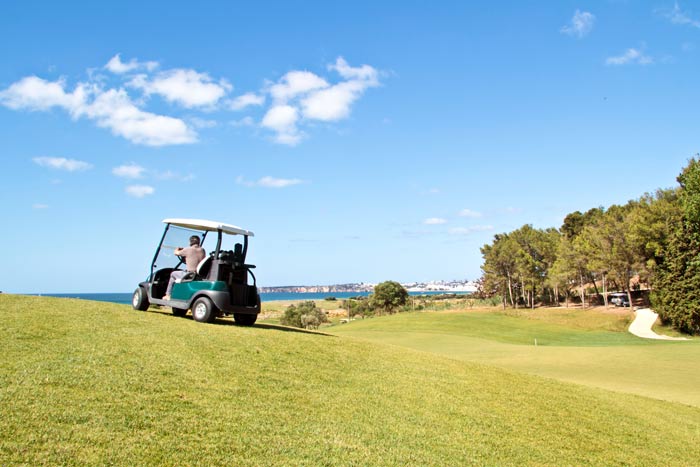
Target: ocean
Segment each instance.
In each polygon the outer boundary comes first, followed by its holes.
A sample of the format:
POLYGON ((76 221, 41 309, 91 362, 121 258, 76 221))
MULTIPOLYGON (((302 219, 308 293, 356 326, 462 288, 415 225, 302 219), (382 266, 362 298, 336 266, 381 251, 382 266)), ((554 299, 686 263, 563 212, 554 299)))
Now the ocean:
MULTIPOLYGON (((334 297, 338 299, 344 299, 352 297, 364 296, 368 296, 370 292, 341 292, 297 293, 273 292, 269 293, 260 293, 262 302, 289 300, 321 300, 330 297, 334 297)), ((33 294, 38 295, 65 298, 74 298, 88 300, 100 301, 124 304, 131 304, 132 293, 49 293, 45 294, 33 294)), ((409 292, 410 295, 432 295, 448 293, 451 292, 409 292)), ((455 292, 458 294, 468 294, 468 292, 455 292)))

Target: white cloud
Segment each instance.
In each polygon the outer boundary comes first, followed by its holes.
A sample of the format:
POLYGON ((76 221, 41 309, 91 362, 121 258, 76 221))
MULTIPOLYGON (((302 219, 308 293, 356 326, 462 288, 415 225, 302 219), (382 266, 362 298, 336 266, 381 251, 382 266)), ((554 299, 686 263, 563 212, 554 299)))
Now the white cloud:
POLYGON ((111 129, 112 133, 123 137, 135 143, 151 146, 157 146, 192 143, 196 141, 196 133, 187 126, 184 121, 177 118, 159 115, 143 111, 134 105, 124 90, 116 90, 112 89, 98 94, 92 103, 81 109, 81 113, 97 121, 98 126, 111 129))
POLYGON ((336 71, 348 81, 341 82, 326 89, 315 91, 301 101, 304 117, 306 118, 324 121, 336 121, 349 116, 351 106, 364 92, 367 88, 379 85, 377 70, 370 66, 351 67, 342 57, 338 57, 334 64, 329 65, 329 69, 336 71))
POLYGON ((474 211, 470 209, 463 209, 457 214, 462 217, 479 218, 483 216, 480 212, 474 211))
POLYGON ((196 133, 178 118, 158 115, 140 110, 131 100, 123 89, 102 91, 97 85, 79 83, 73 92, 66 92, 63 81, 50 82, 36 77, 25 77, 0 93, 0 103, 15 110, 21 109, 46 111, 54 107, 64 108, 74 118, 85 117, 96 121, 98 126, 111 129, 114 134, 121 136, 135 143, 154 146, 191 143, 196 141, 196 133))
POLYGON ((111 58, 104 68, 116 74, 124 74, 139 69, 144 69, 151 71, 158 67, 158 63, 153 61, 144 62, 140 62, 135 59, 131 59, 130 61, 125 63, 121 61, 120 54, 117 54, 111 58))
POLYGON ((138 198, 142 198, 149 195, 151 195, 156 191, 153 187, 145 185, 130 185, 125 188, 125 192, 130 196, 138 198))
POLYGON ((434 217, 432 218, 428 218, 423 221, 424 226, 425 225, 439 225, 446 224, 447 220, 443 218, 438 218, 434 217))
POLYGON ((359 98, 364 89, 361 83, 353 81, 336 84, 329 88, 314 93, 302 100, 301 104, 304 117, 317 120, 326 121, 335 121, 346 118, 350 113, 350 108, 353 102, 359 98))
POLYGON ((43 209, 47 209, 50 207, 46 204, 36 203, 32 205, 33 210, 34 209, 40 210, 43 209))
POLYGON ((36 157, 32 159, 36 164, 41 166, 59 170, 63 170, 71 172, 78 171, 87 170, 93 167, 92 165, 86 162, 78 160, 59 157, 36 157))
POLYGON ((252 187, 257 186, 267 188, 284 188, 304 183, 303 180, 294 178, 294 179, 275 178, 270 176, 265 176, 261 178, 257 181, 246 181, 242 176, 238 176, 236 180, 237 183, 245 186, 252 187))
POLYGON ((663 16, 665 16, 671 23, 676 24, 685 25, 689 25, 696 28, 700 28, 700 20, 696 20, 691 17, 690 14, 682 11, 677 1, 674 6, 671 10, 660 10, 663 16))
POLYGON ((335 64, 328 65, 328 69, 337 71, 342 77, 348 80, 365 82, 369 86, 376 86, 379 84, 378 79, 378 71, 374 68, 368 65, 363 65, 359 67, 352 67, 345 61, 343 57, 338 57, 335 64))
POLYGON ((232 87, 226 80, 222 79, 215 83, 206 73, 199 73, 193 70, 185 69, 174 69, 162 72, 150 79, 145 75, 136 75, 128 84, 133 87, 142 90, 147 95, 156 94, 160 95, 170 102, 177 103, 187 108, 214 106, 232 87))
POLYGON ((647 65, 653 63, 653 58, 645 54, 638 49, 630 48, 625 51, 622 55, 610 57, 606 58, 606 65, 613 65, 617 66, 621 65, 632 64, 647 65))
POLYGON ((123 165, 116 167, 112 169, 112 173, 116 176, 126 178, 134 179, 142 177, 145 170, 145 168, 135 164, 131 164, 127 165, 123 165))
POLYGON ((276 132, 276 141, 283 144, 292 145, 296 145, 301 139, 301 135, 298 130, 296 125, 299 118, 298 112, 296 108, 289 105, 277 105, 268 110, 262 121, 261 125, 276 132))
POLYGON ((449 234, 454 235, 468 235, 476 232, 480 232, 493 230, 493 226, 489 225, 476 225, 478 226, 466 227, 462 227, 452 228, 448 230, 449 234))
POLYGON ((569 24, 561 28, 560 32, 580 39, 587 35, 592 30, 595 20, 595 16, 589 12, 583 12, 577 9, 569 24))
POLYGON ((14 83, 4 90, 0 92, 0 103, 13 110, 25 109, 29 110, 42 111, 48 110, 53 107, 61 107, 71 112, 83 106, 87 97, 84 86, 77 86, 73 93, 67 93, 64 89, 65 84, 63 80, 59 80, 54 82, 50 82, 34 76, 28 76, 14 83))
POLYGON ((142 62, 134 58, 123 61, 120 54, 115 54, 103 68, 117 75, 109 77, 92 69, 87 69, 87 78, 70 89, 63 79, 48 81, 35 76, 27 76, 0 91, 0 105, 14 110, 47 111, 56 108, 63 109, 74 119, 86 118, 135 144, 158 146, 193 143, 197 141, 196 129, 217 126, 217 121, 193 116, 180 117, 153 113, 146 110, 149 103, 148 96, 157 95, 170 102, 186 108, 206 111, 215 109, 240 110, 269 103, 261 120, 246 116, 230 124, 236 126, 259 126, 273 132, 275 142, 292 146, 302 141, 307 135, 301 130, 315 121, 332 122, 346 118, 350 115, 352 106, 369 87, 379 86, 379 71, 368 65, 350 66, 341 56, 326 67, 337 74, 341 79, 336 84, 310 71, 291 70, 274 83, 267 83, 263 94, 251 92, 240 95, 233 99, 226 99, 233 86, 225 79, 215 80, 207 74, 190 69, 174 69, 150 73, 160 65, 155 61, 142 62), (122 81, 122 86, 108 86, 109 79, 122 81))
POLYGON ((263 118, 262 125, 266 127, 280 132, 287 131, 295 127, 298 117, 297 109, 288 105, 280 105, 271 108, 263 118))
POLYGON ((247 93, 234 98, 229 104, 230 109, 236 111, 244 109, 250 106, 259 106, 265 103, 265 96, 254 94, 256 93, 247 93))
POLYGON ((352 105, 364 92, 367 88, 379 85, 379 72, 368 64, 353 68, 341 56, 332 64, 328 65, 329 70, 337 72, 344 80, 332 85, 325 79, 311 72, 294 70, 287 73, 275 84, 268 86, 267 90, 272 98, 273 104, 264 117, 261 125, 276 132, 275 141, 283 144, 294 145, 299 143, 304 135, 298 130, 298 126, 312 120, 331 122, 347 118, 350 114, 352 105))
POLYGON ((305 94, 311 91, 328 87, 328 83, 322 78, 315 74, 307 71, 290 71, 283 76, 276 84, 270 86, 269 91, 274 100, 279 104, 284 103, 300 95, 305 94))

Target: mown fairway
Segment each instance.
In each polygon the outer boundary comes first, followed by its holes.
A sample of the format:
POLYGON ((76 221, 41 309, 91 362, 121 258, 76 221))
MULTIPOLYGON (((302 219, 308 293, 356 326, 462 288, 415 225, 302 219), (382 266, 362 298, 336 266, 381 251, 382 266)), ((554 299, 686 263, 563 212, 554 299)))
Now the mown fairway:
POLYGON ((0 295, 0 465, 229 465, 242 466, 281 465, 479 465, 695 466, 700 456, 700 408, 565 383, 394 346, 341 337, 291 331, 272 326, 238 327, 225 319, 209 326, 158 312, 136 312, 125 306, 76 300, 0 295))
POLYGON ((626 332, 629 317, 592 310, 562 309, 545 309, 534 311, 523 311, 504 313, 499 311, 450 313, 413 313, 370 319, 333 327, 331 332, 338 335, 357 337, 435 353, 462 360, 487 364, 596 387, 700 406, 700 372, 696 371, 700 357, 700 341, 674 342, 641 339, 626 332))

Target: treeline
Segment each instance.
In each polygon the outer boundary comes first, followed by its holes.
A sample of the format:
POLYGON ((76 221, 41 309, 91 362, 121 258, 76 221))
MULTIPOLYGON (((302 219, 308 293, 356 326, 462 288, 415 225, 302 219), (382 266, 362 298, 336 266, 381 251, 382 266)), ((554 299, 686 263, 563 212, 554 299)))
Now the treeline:
POLYGON ((504 305, 534 307, 538 303, 555 305, 575 297, 586 307, 586 288, 591 287, 607 306, 608 290, 626 291, 632 304, 631 289, 640 287, 650 290, 651 303, 663 321, 684 332, 695 334, 700 333, 700 163, 693 157, 677 178, 680 186, 670 189, 662 189, 622 205, 592 208, 584 213, 578 211, 568 214, 560 228, 536 229, 528 224, 512 232, 495 235, 493 242, 482 247, 483 263, 482 291, 487 295, 501 295, 504 305))

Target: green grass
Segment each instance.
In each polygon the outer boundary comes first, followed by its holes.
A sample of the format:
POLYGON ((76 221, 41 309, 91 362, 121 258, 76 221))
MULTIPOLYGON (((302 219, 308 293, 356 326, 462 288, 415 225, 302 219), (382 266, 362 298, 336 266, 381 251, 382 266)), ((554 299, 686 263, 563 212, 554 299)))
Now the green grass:
POLYGON ((694 465, 700 457, 700 408, 564 383, 404 348, 317 333, 298 332, 275 326, 237 327, 228 320, 206 325, 160 312, 136 312, 126 306, 77 300, 0 295, 0 465, 166 465, 307 466, 330 465, 394 465, 585 466, 628 465, 641 466, 694 465))
MULTIPOLYGON (((460 360, 498 366, 507 369, 600 388, 700 406, 700 373, 693 370, 700 359, 700 341, 674 342, 641 339, 626 332, 632 313, 604 313, 597 310, 563 309, 532 310, 486 311, 451 313, 409 313, 360 321, 333 327, 330 332, 344 336, 351 336, 443 355, 460 360)), ((656 329, 667 333, 668 329, 656 329)))

